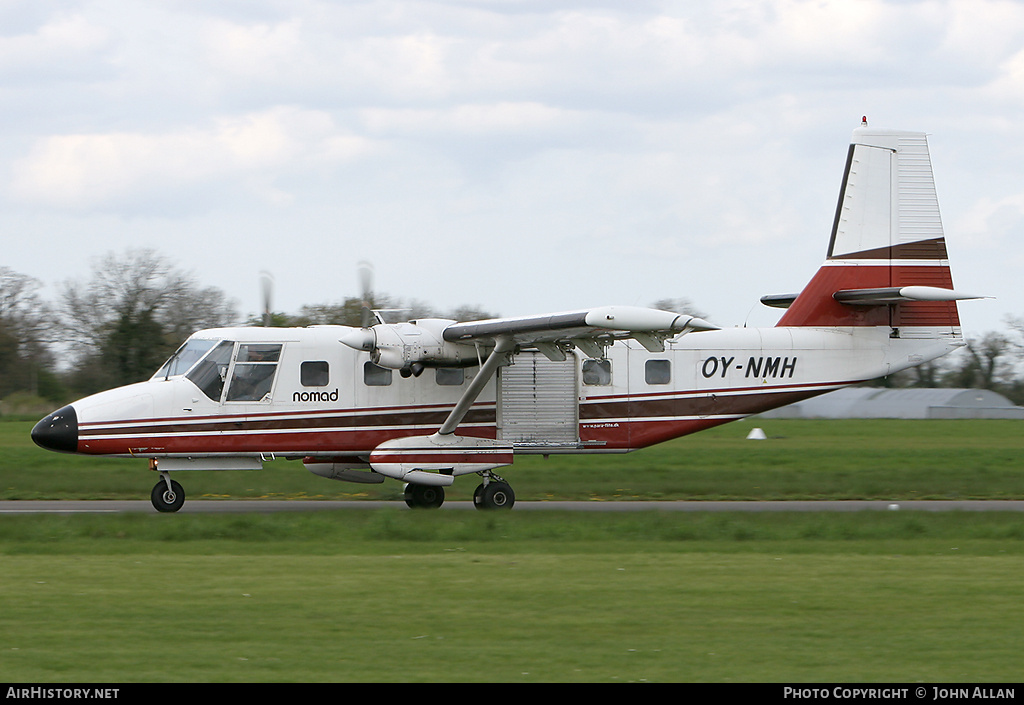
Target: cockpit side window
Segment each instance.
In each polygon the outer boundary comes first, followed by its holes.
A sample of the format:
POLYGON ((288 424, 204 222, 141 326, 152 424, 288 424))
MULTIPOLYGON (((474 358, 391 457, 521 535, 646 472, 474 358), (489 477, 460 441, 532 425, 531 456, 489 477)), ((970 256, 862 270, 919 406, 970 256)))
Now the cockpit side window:
POLYGON ((278 366, 282 345, 278 344, 256 344, 240 343, 231 375, 226 401, 262 401, 269 398, 278 366))
POLYGON ((229 366, 234 343, 230 341, 222 341, 197 365, 185 375, 211 400, 219 402, 223 389, 229 366))

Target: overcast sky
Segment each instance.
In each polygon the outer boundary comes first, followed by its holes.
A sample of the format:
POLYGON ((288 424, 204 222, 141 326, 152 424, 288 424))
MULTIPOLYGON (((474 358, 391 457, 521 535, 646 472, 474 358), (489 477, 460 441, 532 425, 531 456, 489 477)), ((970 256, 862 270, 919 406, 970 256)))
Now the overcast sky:
POLYGON ((467 303, 507 316, 609 304, 648 305, 662 298, 688 298, 717 325, 774 325, 779 313, 758 304, 761 294, 797 291, 812 276, 825 255, 851 131, 865 114, 872 126, 927 131, 956 287, 998 298, 959 305, 966 334, 1001 328, 1006 315, 1024 316, 1020 285, 1024 259, 1024 3, 1004 1, 791 0, 706 2, 474 0, 435 1, 199 0, 4 0, 0 5, 0 200, 1 264, 41 280, 52 300, 61 281, 87 278, 96 257, 130 248, 152 247, 206 286, 219 286, 246 315, 260 309, 259 272, 269 270, 276 280, 274 309, 286 312, 359 294, 357 263, 372 260, 378 291, 448 309, 467 303))

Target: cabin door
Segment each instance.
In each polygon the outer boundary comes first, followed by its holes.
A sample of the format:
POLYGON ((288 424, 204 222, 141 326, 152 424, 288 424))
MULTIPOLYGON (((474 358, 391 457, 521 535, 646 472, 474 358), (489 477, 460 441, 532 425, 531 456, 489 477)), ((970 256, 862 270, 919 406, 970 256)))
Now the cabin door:
POLYGON ((539 352, 524 351, 514 357, 514 364, 499 368, 498 403, 498 438, 519 446, 574 445, 579 441, 579 423, 576 357, 570 353, 564 361, 552 361, 539 352))

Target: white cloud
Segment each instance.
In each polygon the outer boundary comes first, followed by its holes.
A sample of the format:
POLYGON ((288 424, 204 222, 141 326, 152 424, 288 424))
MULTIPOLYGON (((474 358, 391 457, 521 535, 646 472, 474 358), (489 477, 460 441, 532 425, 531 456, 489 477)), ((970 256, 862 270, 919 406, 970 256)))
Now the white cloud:
MULTIPOLYGON (((979 253, 987 235, 1012 233, 1018 218, 1024 84, 1024 5, 1006 0, 727 0, 720 2, 362 2, 127 3, 122 0, 66 0, 56 12, 37 4, 0 30, 0 174, 6 179, 0 227, 34 244, 42 230, 54 245, 42 272, 33 248, 6 250, 7 262, 41 278, 75 276, 84 254, 59 245, 84 233, 105 233, 109 243, 194 243, 206 252, 223 232, 243 232, 269 246, 233 271, 210 270, 218 286, 248 288, 258 270, 274 265, 283 308, 354 292, 338 279, 361 257, 374 258, 381 281, 400 281, 390 292, 455 305, 470 300, 509 314, 563 305, 563 297, 644 304, 665 296, 686 296, 728 323, 728 301, 766 276, 780 278, 779 290, 797 285, 825 251, 849 130, 866 112, 874 125, 932 131, 939 195, 951 240, 962 223, 979 253), (335 266, 308 273, 310 251, 330 253, 335 266), (522 287, 527 272, 546 276, 547 286, 522 287), (268 247, 287 232, 288 248, 268 247), (620 276, 625 266, 646 276, 620 276)), ((987 279, 1011 278, 1003 259, 985 266, 987 279)))
POLYGON ((367 108, 360 111, 361 119, 371 134, 393 134, 426 136, 435 134, 484 135, 522 134, 548 131, 575 119, 572 112, 536 102, 501 102, 486 104, 461 104, 443 108, 367 108))
MULTIPOLYGON (((280 174, 326 162, 342 162, 358 158, 374 148, 369 140, 338 130, 328 113, 282 107, 233 118, 219 118, 207 129, 190 128, 164 133, 114 132, 109 133, 56 135, 40 139, 25 158, 15 164, 12 191, 17 200, 43 206, 79 209, 101 209, 108 206, 122 207, 133 197, 166 190, 187 189, 225 179, 247 180, 264 185, 280 174)), ((275 192, 273 200, 281 201, 281 193, 275 192)))
POLYGON ((109 30, 94 23, 80 15, 59 14, 30 32, 0 37, 0 73, 8 82, 48 76, 55 78, 79 74, 86 68, 109 59, 109 51, 112 47, 112 38, 109 30))

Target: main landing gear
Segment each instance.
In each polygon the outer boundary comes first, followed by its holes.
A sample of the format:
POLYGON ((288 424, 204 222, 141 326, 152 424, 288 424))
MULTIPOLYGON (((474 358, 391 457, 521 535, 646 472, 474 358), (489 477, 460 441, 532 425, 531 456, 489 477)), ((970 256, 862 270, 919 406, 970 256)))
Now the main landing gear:
POLYGON ((440 486, 423 485, 415 484, 409 484, 405 486, 404 496, 406 504, 411 508, 434 509, 441 506, 445 497, 444 488, 440 486))
POLYGON ((151 493, 151 500, 154 507, 160 512, 168 513, 177 512, 183 505, 185 501, 185 494, 183 488, 177 481, 171 480, 169 476, 165 473, 161 473, 161 478, 154 487, 151 493))
MULTIPOLYGON (((483 474, 484 482, 476 488, 473 498, 474 506, 480 510, 509 510, 513 507, 515 500, 515 495, 510 485, 500 477, 488 472, 483 474)), ((410 508, 419 509, 423 508, 436 509, 442 505, 445 497, 444 488, 440 486, 419 485, 410 483, 406 486, 404 496, 406 503, 410 508)))
POLYGON ((498 476, 485 477, 484 482, 476 488, 473 499, 475 508, 482 510, 509 510, 513 507, 515 500, 515 495, 510 485, 498 476))

